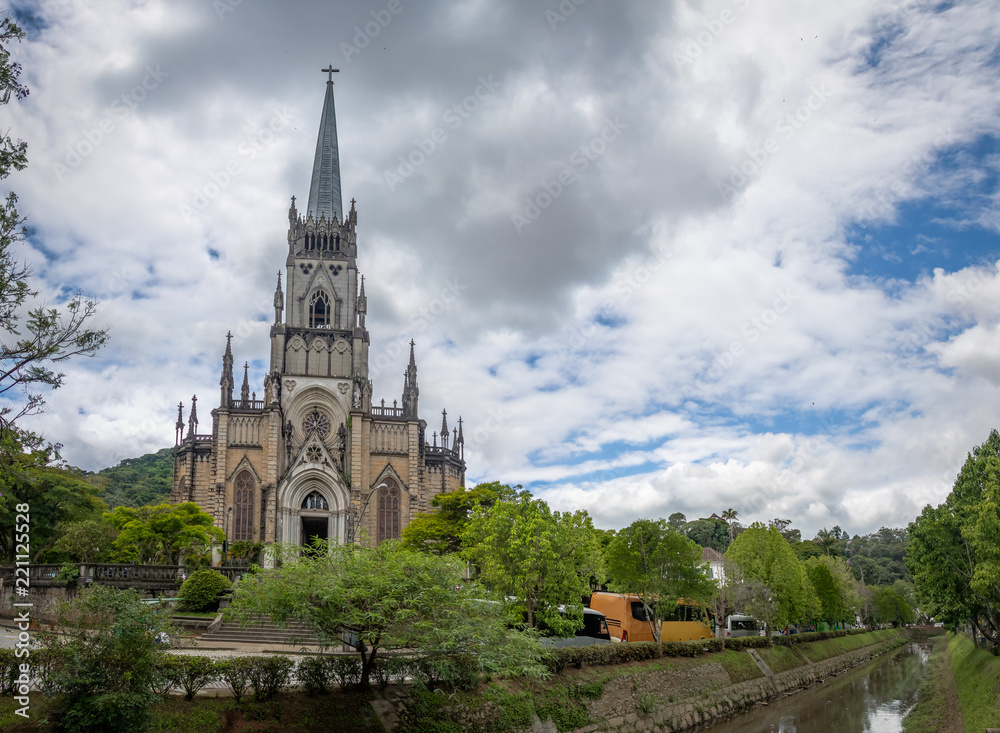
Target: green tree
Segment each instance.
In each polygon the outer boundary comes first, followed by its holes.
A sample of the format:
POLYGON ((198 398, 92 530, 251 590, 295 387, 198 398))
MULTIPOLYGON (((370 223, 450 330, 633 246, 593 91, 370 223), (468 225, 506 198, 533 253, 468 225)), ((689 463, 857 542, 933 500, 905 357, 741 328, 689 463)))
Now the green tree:
POLYGON ((302 553, 299 547, 281 548, 282 565, 243 577, 234 590, 232 606, 226 611, 227 617, 248 622, 256 615, 268 615, 278 624, 295 619, 314 631, 324 646, 340 645, 342 631, 353 633, 362 664, 362 686, 367 687, 375 659, 381 650, 393 648, 417 649, 424 662, 445 670, 471 666, 480 674, 543 676, 544 670, 540 663, 541 648, 532 638, 506 627, 502 604, 490 601, 487 593, 477 584, 463 581, 464 564, 456 556, 438 556, 406 550, 397 541, 386 541, 374 547, 316 542, 316 552, 302 553))
POLYGON ((844 532, 840 534, 842 553, 850 562, 855 578, 867 584, 876 585, 890 585, 899 578, 911 583, 912 579, 904 562, 908 552, 909 538, 907 528, 881 528, 876 532, 863 536, 856 535, 849 539, 844 532))
MULTIPOLYGON (((47 446, 24 451, 23 446, 5 455, 0 452, 0 463, 6 463, 0 481, 0 554, 6 562, 12 562, 21 539, 16 532, 17 505, 28 504, 30 516, 30 556, 34 562, 51 549, 70 522, 98 518, 105 506, 95 495, 95 489, 82 478, 78 470, 49 464, 53 455, 53 449, 47 446)), ((8 431, 7 436, 13 436, 14 432, 8 431)))
POLYGON ((618 532, 607 548, 606 557, 610 588, 617 592, 639 595, 645 608, 650 629, 662 649, 660 621, 676 609, 678 600, 683 599, 699 602, 709 602, 716 593, 716 583, 710 578, 707 567, 702 561, 702 547, 670 528, 667 521, 640 519, 618 532))
POLYGON ((194 557, 199 558, 215 545, 224 541, 224 530, 214 526, 212 517, 191 501, 177 505, 165 504, 135 508, 120 506, 113 511, 104 515, 120 533, 114 543, 116 559, 122 562, 133 562, 157 564, 178 564, 183 560, 194 557))
POLYGON ((946 501, 936 509, 928 505, 909 527, 909 546, 906 561, 913 578, 917 598, 925 612, 950 626, 957 626, 969 622, 993 645, 1000 643, 1000 553, 1000 509, 1000 434, 993 430, 986 441, 969 454, 946 501))
POLYGON ((476 509, 463 534, 463 540, 468 547, 467 556, 478 568, 482 582, 501 596, 515 599, 508 607, 513 617, 523 615, 529 627, 545 627, 557 635, 570 636, 583 625, 582 597, 590 595, 590 577, 604 577, 603 562, 596 532, 586 512, 567 513, 552 512, 544 501, 533 499, 525 490, 512 499, 476 509))
POLYGON ((779 531, 789 544, 794 545, 801 542, 801 534, 800 530, 791 527, 791 519, 776 518, 770 521, 769 526, 773 527, 779 531))
POLYGON ((74 563, 105 562, 110 556, 114 547, 114 542, 118 535, 118 530, 107 520, 102 516, 77 522, 70 523, 65 532, 54 545, 54 549, 74 563))
POLYGON ((820 547, 826 555, 841 555, 842 544, 839 536, 830 530, 824 528, 818 531, 817 535, 812 541, 820 547))
POLYGON ((63 691, 57 702, 57 717, 63 729, 72 733, 115 731, 134 732, 145 730, 153 695, 152 690, 156 669, 164 654, 156 640, 160 632, 171 633, 168 613, 143 602, 135 589, 119 590, 106 586, 93 586, 82 591, 77 598, 59 607, 59 617, 62 634, 45 636, 44 643, 65 661, 55 669, 55 684, 63 691))
POLYGON ((719 519, 708 518, 695 520, 684 525, 683 532, 687 537, 702 547, 709 547, 723 554, 729 545, 729 526, 726 522, 719 519))
POLYGON ((740 534, 727 551, 726 556, 739 565, 747 578, 758 580, 772 592, 775 606, 774 623, 781 627, 792 622, 810 621, 819 614, 819 602, 803 567, 779 528, 773 524, 767 527, 760 523, 754 523, 740 534))
POLYGON ((670 527, 678 532, 683 532, 683 528, 687 521, 686 517, 683 513, 675 512, 670 515, 667 520, 670 527))
POLYGON ((463 549, 462 536, 472 512, 478 507, 490 508, 496 501, 513 498, 521 487, 512 487, 495 482, 479 484, 471 489, 463 487, 455 491, 436 495, 430 504, 437 510, 427 513, 421 513, 414 517, 403 531, 401 537, 402 544, 408 548, 439 555, 458 552, 463 549))
POLYGON ((732 508, 730 508, 722 512, 721 518, 728 524, 727 531, 730 543, 732 542, 739 528, 739 525, 737 521, 738 515, 738 511, 732 508))

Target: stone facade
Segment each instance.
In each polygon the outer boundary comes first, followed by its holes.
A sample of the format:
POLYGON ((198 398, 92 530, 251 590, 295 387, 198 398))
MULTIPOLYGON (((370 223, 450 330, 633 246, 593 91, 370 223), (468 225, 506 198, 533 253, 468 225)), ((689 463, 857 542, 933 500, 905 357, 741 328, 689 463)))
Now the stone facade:
POLYGON ((433 495, 463 487, 465 475, 463 421, 449 430, 446 411, 431 443, 426 438, 427 423, 419 417, 417 371, 413 341, 400 399, 373 405, 373 384, 369 377, 370 335, 366 327, 367 301, 364 282, 358 271, 357 211, 353 200, 345 217, 342 206, 332 78, 327 84, 307 211, 299 212, 293 196, 289 210, 284 282, 279 271, 275 293, 269 369, 259 396, 250 387, 246 364, 239 396, 234 396, 234 358, 229 335, 222 361, 220 402, 212 412, 212 433, 199 434, 197 398, 193 396, 188 419, 179 405, 174 454, 175 466, 171 502, 193 501, 215 518, 215 524, 228 532, 229 543, 238 541, 307 543, 314 536, 344 542, 367 539, 373 543, 398 536, 415 513, 428 510, 433 495))

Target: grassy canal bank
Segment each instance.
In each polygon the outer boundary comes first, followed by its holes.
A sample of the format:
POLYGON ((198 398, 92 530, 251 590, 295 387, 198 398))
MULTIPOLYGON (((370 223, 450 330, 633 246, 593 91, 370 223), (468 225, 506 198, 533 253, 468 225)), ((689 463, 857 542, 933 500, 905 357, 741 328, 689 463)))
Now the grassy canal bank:
MULTIPOLYGON (((301 692, 285 692, 269 702, 239 701, 213 691, 186 703, 182 697, 170 697, 156 704, 149 730, 176 733, 267 731, 328 731, 332 733, 391 731, 398 733, 518 733, 531 730, 537 719, 546 731, 667 731, 680 730, 829 677, 907 642, 907 635, 893 629, 759 648, 703 652, 699 644, 695 656, 675 656, 599 666, 569 664, 543 683, 521 680, 493 681, 469 692, 431 693, 404 686, 364 694, 335 691, 312 698, 301 692)), ((0 729, 7 731, 47 731, 55 728, 47 721, 50 703, 41 693, 32 694, 32 722, 14 717, 12 699, 0 698, 0 729)))
POLYGON ((975 649, 968 636, 948 634, 937 639, 932 655, 930 671, 921 689, 917 705, 904 722, 904 733, 980 733, 991 728, 1000 728, 1000 658, 983 649, 975 649))

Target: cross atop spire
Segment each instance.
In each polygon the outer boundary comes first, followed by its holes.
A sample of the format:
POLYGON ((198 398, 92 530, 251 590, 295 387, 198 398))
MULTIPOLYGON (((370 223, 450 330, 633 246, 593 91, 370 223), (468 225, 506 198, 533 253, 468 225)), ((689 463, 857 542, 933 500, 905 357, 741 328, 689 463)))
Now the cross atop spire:
POLYGON ((332 78, 332 73, 338 73, 340 69, 336 69, 332 67, 331 63, 328 68, 323 69, 320 71, 328 73, 328 83, 331 84, 333 83, 332 78))

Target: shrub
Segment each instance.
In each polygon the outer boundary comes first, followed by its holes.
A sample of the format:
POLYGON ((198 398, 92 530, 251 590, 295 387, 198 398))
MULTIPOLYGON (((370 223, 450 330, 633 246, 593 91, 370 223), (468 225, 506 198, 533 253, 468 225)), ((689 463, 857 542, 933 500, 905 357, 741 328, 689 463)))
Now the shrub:
POLYGON ((347 691, 350 687, 358 685, 361 680, 361 663, 359 659, 353 656, 337 656, 331 658, 332 670, 333 675, 337 680, 343 691, 347 691))
POLYGON ((36 680, 37 687, 47 695, 52 695, 61 691, 58 679, 58 675, 62 672, 63 658, 60 648, 53 646, 32 650, 31 657, 31 668, 36 680))
POLYGON ((308 656, 299 661, 297 672, 297 678, 302 683, 307 694, 311 696, 321 694, 326 694, 332 678, 332 668, 328 657, 318 656, 308 656))
POLYGON ((179 663, 176 668, 176 679, 178 686, 184 690, 186 700, 191 701, 195 694, 207 684, 218 676, 218 671, 215 663, 211 658, 202 656, 177 657, 179 663))
POLYGON ((52 669, 50 684, 62 690, 55 712, 62 729, 70 733, 113 730, 125 733, 142 730, 148 718, 149 704, 154 700, 153 687, 154 671, 164 656, 155 639, 158 633, 172 631, 165 613, 144 603, 136 590, 119 590, 106 586, 95 586, 83 590, 73 601, 60 605, 59 619, 64 632, 61 637, 45 636, 46 647, 61 657, 62 663, 52 669))
MULTIPOLYGON (((842 630, 832 630, 830 631, 810 632, 772 637, 773 644, 784 646, 790 646, 803 643, 847 636, 849 632, 842 630)), ((863 630, 851 630, 851 633, 865 633, 869 630, 865 629, 863 630)))
POLYGON ((18 671, 19 660, 15 657, 15 651, 12 649, 0 649, 0 694, 5 695, 13 695, 18 671))
POLYGON ((60 721, 64 730, 76 733, 95 733, 109 731, 120 733, 140 733, 146 730, 149 714, 150 693, 143 691, 124 692, 116 691, 75 697, 62 711, 60 721))
POLYGON ((64 562, 55 578, 58 583, 64 583, 67 585, 75 585, 80 577, 79 568, 77 564, 70 562, 64 562))
POLYGON ((249 671, 254 664, 255 657, 238 657, 217 662, 216 667, 218 678, 225 682, 231 691, 235 700, 239 702, 243 699, 250 683, 249 671))
POLYGON ((248 666, 248 676, 250 685, 254 692, 254 699, 258 701, 264 701, 272 699, 282 688, 288 685, 294 664, 288 657, 277 655, 250 657, 254 663, 248 666))
POLYGON ((437 655, 418 658, 413 663, 413 671, 418 681, 429 689, 441 686, 445 686, 457 689, 470 689, 478 684, 480 677, 477 660, 474 656, 466 654, 451 654, 447 655, 437 655))
POLYGON ((195 571, 184 581, 178 595, 182 599, 177 610, 196 611, 214 610, 218 608, 218 595, 231 588, 231 584, 228 578, 214 570, 204 569, 195 571))
POLYGON ((173 687, 178 685, 178 679, 181 667, 183 663, 181 657, 174 655, 166 655, 154 666, 150 681, 150 688, 152 692, 158 696, 162 697, 166 696, 173 687))

